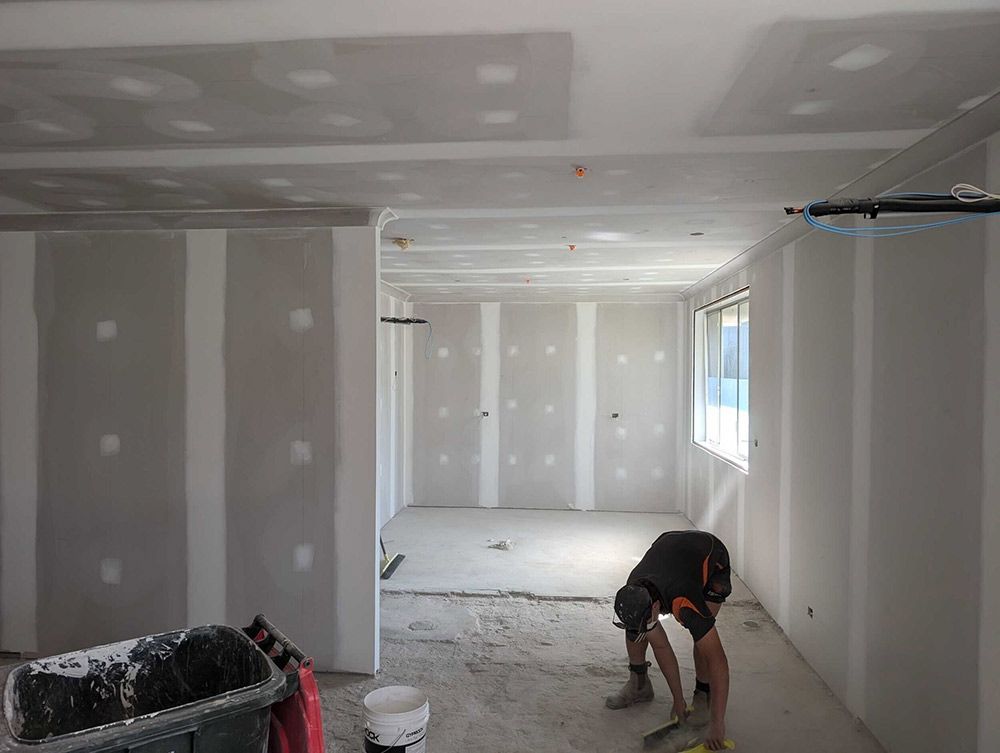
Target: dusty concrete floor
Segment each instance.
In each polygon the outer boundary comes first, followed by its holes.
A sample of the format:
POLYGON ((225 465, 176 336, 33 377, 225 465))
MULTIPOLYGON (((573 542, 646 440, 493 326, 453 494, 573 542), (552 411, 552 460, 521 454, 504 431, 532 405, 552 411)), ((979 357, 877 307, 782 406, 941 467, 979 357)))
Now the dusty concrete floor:
MULTIPOLYGON (((436 508, 407 508, 383 531, 388 549, 408 555, 391 579, 382 583, 382 671, 377 678, 323 674, 320 678, 328 745, 333 752, 361 750, 361 701, 366 693, 380 686, 400 684, 420 687, 432 704, 427 746, 430 753, 521 753, 531 751, 606 753, 641 750, 641 733, 667 720, 670 703, 665 681, 657 670, 650 672, 658 695, 654 703, 614 712, 604 707, 604 697, 628 679, 622 633, 611 625, 612 596, 652 541, 663 531, 692 527, 682 515, 436 508), (491 541, 513 538, 513 550, 490 549, 491 541)), ((750 753, 881 753, 881 747, 852 718, 790 644, 745 586, 734 578, 734 594, 720 614, 719 628, 731 662, 732 682, 728 731, 740 750, 750 753)), ((669 618, 664 624, 680 660, 686 691, 693 689, 691 642, 687 633, 669 618)))
MULTIPOLYGON (((621 632, 610 624, 611 600, 543 600, 518 597, 449 596, 384 593, 382 601, 382 671, 378 678, 323 674, 320 680, 329 751, 361 750, 361 699, 373 688, 393 684, 419 686, 430 698, 431 712, 427 748, 430 753, 522 753, 530 750, 608 752, 641 750, 641 733, 665 720, 669 707, 665 682, 658 672, 651 673, 658 697, 650 704, 619 711, 606 710, 603 698, 627 678, 621 632)), ((864 728, 860 730, 842 706, 793 649, 763 609, 751 600, 723 607, 718 624, 733 668, 728 730, 740 750, 750 753, 845 753, 880 753, 881 749, 864 728)), ((669 618, 664 624, 680 659, 686 691, 693 687, 693 667, 687 633, 669 618)))
MULTIPOLYGON (((389 581, 383 582, 383 590, 430 592, 516 592, 547 596, 612 596, 655 538, 664 531, 692 529, 692 524, 681 514, 668 514, 462 508, 407 508, 386 525, 382 533, 388 551, 407 554, 404 562, 389 581), (510 552, 491 549, 490 544, 508 538, 515 544, 510 552)), ((750 596, 740 584, 738 596, 750 596)))

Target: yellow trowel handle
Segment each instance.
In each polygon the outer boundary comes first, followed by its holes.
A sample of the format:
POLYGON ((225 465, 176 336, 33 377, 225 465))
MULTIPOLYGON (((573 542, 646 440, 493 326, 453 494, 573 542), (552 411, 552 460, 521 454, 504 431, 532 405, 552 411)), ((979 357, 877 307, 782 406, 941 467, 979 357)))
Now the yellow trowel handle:
MULTIPOLYGON (((682 752, 684 753, 713 753, 702 743, 695 747, 682 752)), ((735 743, 730 739, 726 739, 724 742, 724 747, 729 750, 735 749, 735 743)))

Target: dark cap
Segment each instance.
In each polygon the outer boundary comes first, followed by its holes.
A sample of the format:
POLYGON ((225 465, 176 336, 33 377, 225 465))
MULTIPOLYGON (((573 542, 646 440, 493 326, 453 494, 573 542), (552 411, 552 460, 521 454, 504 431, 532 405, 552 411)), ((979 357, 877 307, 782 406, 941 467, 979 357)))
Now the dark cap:
POLYGON ((616 624, 630 632, 645 632, 647 620, 649 619, 652 602, 651 596, 646 588, 640 585, 627 585, 618 590, 616 595, 614 608, 616 617, 616 624))

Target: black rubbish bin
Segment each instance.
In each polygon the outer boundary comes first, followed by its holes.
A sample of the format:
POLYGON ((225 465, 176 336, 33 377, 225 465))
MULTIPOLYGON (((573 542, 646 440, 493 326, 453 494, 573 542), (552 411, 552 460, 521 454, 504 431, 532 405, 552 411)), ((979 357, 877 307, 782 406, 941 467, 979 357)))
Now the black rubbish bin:
POLYGON ((38 660, 0 670, 3 699, 0 753, 262 753, 267 747, 270 707, 292 692, 285 675, 244 632, 227 626, 208 626, 145 637, 38 660))

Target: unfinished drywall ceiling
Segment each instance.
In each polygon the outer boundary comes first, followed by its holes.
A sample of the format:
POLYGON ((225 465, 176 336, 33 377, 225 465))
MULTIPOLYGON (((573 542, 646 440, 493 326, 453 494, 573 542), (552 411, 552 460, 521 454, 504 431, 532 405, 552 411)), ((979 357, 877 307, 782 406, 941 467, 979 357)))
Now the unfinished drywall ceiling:
POLYGON ((178 2, 115 9, 115 23, 108 23, 87 4, 5 3, 0 10, 0 122, 0 212, 91 213, 103 227, 139 227, 146 217, 107 218, 107 212, 392 206, 402 219, 386 228, 385 237, 414 238, 408 259, 389 243, 385 249, 387 278, 415 301, 666 301, 786 222, 781 206, 829 195, 994 92, 996 0, 847 0, 832 7, 810 7, 788 0, 753 6, 735 0, 680 6, 648 0, 617 6, 594 0, 506 3, 458 13, 444 0, 411 5, 341 4, 334 13, 322 0, 292 0, 277 6, 222 2, 192 6, 178 2), (569 244, 598 256, 565 264, 569 244))
POLYGON ((704 130, 710 136, 788 133, 831 133, 858 129, 883 130, 934 126, 960 109, 970 109, 996 89, 1000 55, 996 42, 1000 35, 1000 17, 996 13, 974 14, 937 13, 908 15, 895 14, 855 19, 782 21, 770 28, 704 130))
POLYGON ((571 40, 566 33, 354 39, 315 39, 237 44, 0 52, 0 106, 15 116, 0 126, 0 149, 157 147, 196 143, 242 145, 336 144, 358 142, 407 143, 448 140, 557 139, 566 137, 571 40), (483 78, 503 86, 481 87, 483 78))

